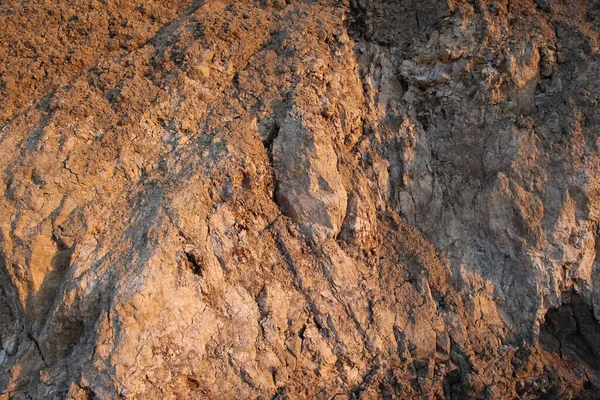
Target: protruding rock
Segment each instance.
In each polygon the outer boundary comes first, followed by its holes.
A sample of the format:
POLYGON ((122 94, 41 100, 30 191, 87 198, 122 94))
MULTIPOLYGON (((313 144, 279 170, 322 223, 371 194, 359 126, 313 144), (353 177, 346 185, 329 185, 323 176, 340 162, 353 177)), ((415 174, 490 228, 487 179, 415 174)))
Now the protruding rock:
POLYGON ((325 129, 317 122, 315 117, 298 108, 294 108, 287 116, 280 127, 278 135, 273 144, 273 161, 277 176, 276 200, 284 214, 300 225, 305 232, 316 242, 336 236, 339 232, 346 212, 347 194, 337 170, 337 158, 330 138, 325 129))

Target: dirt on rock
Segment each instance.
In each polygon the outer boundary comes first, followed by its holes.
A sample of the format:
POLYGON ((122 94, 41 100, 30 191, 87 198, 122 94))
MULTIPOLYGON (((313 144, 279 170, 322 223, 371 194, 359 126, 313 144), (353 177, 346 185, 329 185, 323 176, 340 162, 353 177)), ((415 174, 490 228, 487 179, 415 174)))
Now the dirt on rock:
POLYGON ((443 399, 600 399, 600 243, 597 239, 600 219, 600 1, 343 0, 69 1, 14 0, 0 3, 0 292, 0 399, 162 399, 166 398, 353 399, 443 399))

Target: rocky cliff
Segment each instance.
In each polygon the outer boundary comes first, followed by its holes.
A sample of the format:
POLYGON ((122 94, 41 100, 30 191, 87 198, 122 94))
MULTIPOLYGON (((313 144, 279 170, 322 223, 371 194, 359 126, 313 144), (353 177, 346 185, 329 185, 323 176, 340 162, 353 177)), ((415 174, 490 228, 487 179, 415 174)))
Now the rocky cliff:
POLYGON ((355 0, 169 1, 77 0, 61 2, 14 0, 0 5, 0 399, 162 399, 166 398, 349 399, 405 399, 600 398, 600 242, 600 2, 583 0, 355 0))

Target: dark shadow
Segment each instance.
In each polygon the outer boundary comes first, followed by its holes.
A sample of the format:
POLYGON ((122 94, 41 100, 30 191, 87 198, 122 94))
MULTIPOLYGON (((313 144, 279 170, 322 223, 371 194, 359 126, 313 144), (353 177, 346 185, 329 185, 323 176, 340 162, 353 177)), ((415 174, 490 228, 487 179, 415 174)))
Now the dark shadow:
POLYGON ((563 358, 579 364, 584 364, 595 370, 600 372, 600 323, 595 320, 592 308, 586 304, 583 298, 575 291, 562 293, 562 305, 548 310, 545 316, 544 322, 540 328, 540 344, 544 350, 558 354, 563 358))
MULTIPOLYGON (((0 307, 0 322, 2 322, 2 326, 0 326, 0 338, 3 344, 8 334, 20 335, 19 328, 24 325, 24 314, 19 299, 18 292, 12 281, 8 268, 4 254, 0 253, 0 293, 2 305, 0 307)), ((17 360, 11 353, 15 353, 18 349, 18 341, 13 349, 2 349, 5 353, 4 357, 6 357, 0 366, 0 395, 4 394, 7 389, 12 377, 12 368, 17 360)), ((0 234, 0 244, 4 239, 0 234)))

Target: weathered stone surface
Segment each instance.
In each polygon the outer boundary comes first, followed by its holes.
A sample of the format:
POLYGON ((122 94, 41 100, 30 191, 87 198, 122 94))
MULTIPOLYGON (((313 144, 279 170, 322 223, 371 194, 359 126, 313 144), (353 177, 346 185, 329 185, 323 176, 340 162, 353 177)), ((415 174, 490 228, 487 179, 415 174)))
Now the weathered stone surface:
POLYGON ((0 304, 0 398, 136 399, 191 398, 597 398, 600 390, 600 268, 597 237, 600 218, 600 104, 600 9, 597 2, 531 1, 233 1, 105 2, 77 0, 66 2, 18 1, 0 3, 0 304))

